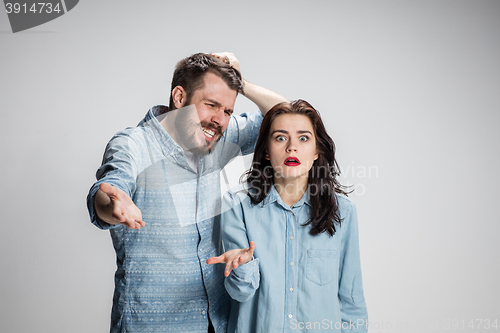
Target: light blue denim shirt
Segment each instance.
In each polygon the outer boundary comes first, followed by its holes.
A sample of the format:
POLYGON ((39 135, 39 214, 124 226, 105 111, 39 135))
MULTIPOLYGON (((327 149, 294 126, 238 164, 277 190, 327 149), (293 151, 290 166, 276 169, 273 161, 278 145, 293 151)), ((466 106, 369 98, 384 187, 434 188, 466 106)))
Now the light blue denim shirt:
POLYGON ((109 229, 117 257, 117 266, 110 332, 207 332, 209 316, 217 332, 226 332, 229 309, 229 298, 224 288, 223 265, 208 265, 204 262, 210 257, 220 255, 222 249, 220 235, 220 171, 230 160, 241 152, 245 154, 252 153, 262 118, 261 112, 232 116, 224 136, 212 153, 198 159, 198 172, 194 171, 188 164, 183 150, 167 133, 159 122, 162 116, 156 117, 161 107, 154 107, 136 127, 127 129, 116 134, 107 145, 102 165, 97 172, 97 181, 90 190, 87 201, 91 222, 101 229, 109 229), (112 226, 100 220, 94 210, 94 196, 101 182, 110 183, 126 192, 141 211, 146 226, 140 230, 131 230, 121 225, 112 226))
POLYGON ((254 260, 233 270, 225 282, 225 287, 232 298, 230 320, 227 332, 367 332, 367 311, 363 294, 358 237, 358 228, 356 210, 353 202, 344 196, 337 195, 342 220, 342 224, 333 237, 325 233, 314 236, 309 235, 310 226, 301 226, 309 219, 311 207, 308 198, 309 192, 306 192, 300 201, 290 207, 284 203, 273 186, 268 196, 260 204, 253 206, 244 190, 225 193, 223 204, 224 210, 221 223, 223 242, 226 250, 248 247, 251 240, 255 242, 254 260))

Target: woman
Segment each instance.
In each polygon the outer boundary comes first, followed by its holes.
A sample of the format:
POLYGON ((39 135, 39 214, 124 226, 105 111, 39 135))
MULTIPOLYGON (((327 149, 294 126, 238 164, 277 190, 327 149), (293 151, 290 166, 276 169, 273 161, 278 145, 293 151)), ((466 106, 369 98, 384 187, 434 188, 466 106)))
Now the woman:
POLYGON ((233 299, 228 332, 292 332, 303 331, 366 332, 367 314, 362 288, 356 208, 336 178, 339 174, 335 156, 335 147, 317 111, 305 101, 279 103, 267 113, 262 124, 254 155, 252 166, 248 172, 244 191, 226 193, 224 200, 225 209, 221 223, 223 241, 226 250, 234 250, 235 256, 211 262, 227 262, 225 287, 233 299))

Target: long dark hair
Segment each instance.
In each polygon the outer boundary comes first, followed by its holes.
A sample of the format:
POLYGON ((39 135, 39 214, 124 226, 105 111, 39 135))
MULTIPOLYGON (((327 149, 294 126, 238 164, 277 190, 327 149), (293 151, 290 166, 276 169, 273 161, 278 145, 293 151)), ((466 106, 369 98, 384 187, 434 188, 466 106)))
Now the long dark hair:
POLYGON ((336 233, 336 224, 341 225, 342 220, 340 216, 336 192, 345 195, 351 192, 346 191, 347 187, 340 184, 337 178, 341 172, 335 159, 335 144, 327 132, 319 114, 309 103, 303 100, 297 100, 292 102, 283 102, 276 105, 265 115, 260 130, 250 170, 245 174, 248 187, 248 194, 253 205, 257 205, 267 197, 273 185, 273 170, 270 162, 266 157, 267 146, 269 138, 271 126, 277 116, 285 114, 297 114, 307 116, 313 125, 317 148, 319 157, 314 162, 308 174, 308 183, 311 207, 310 219, 303 226, 311 225, 310 234, 315 235, 325 232, 332 236, 336 233))

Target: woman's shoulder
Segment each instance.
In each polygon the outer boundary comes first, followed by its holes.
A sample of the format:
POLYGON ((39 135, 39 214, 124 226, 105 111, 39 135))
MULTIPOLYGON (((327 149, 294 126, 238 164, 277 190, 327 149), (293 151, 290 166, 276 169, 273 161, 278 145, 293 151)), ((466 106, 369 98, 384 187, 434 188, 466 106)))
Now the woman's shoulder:
POLYGON ((336 193, 337 203, 338 201, 338 207, 342 217, 344 217, 352 213, 356 208, 354 201, 350 198, 343 194, 336 193))
POLYGON ((248 184, 246 183, 242 183, 244 184, 239 184, 233 187, 224 194, 223 199, 226 202, 234 204, 235 203, 239 203, 243 202, 247 197, 248 199, 248 184))

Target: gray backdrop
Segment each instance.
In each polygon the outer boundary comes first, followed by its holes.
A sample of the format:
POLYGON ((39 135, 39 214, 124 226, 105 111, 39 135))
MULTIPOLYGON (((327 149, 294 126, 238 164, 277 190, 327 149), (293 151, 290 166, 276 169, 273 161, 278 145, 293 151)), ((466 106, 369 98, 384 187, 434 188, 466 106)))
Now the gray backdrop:
MULTIPOLYGON (((136 125, 152 105, 168 103, 169 86, 175 62, 195 52, 231 51, 240 59, 243 77, 280 93, 290 99, 305 98, 320 111, 338 148, 338 159, 344 173, 343 182, 356 185, 352 196, 358 207, 364 286, 372 332, 437 332, 448 331, 489 331, 486 320, 500 319, 499 256, 499 185, 500 25, 500 1, 232 1, 109 1, 86 0, 58 19, 22 33, 12 34, 5 12, 0 11, 0 79, 1 141, 0 206, 2 225, 0 233, 0 328, 2 332, 106 332, 109 328, 115 258, 109 235, 90 224, 84 201, 107 142, 116 131, 136 125)), ((237 112, 254 109, 241 95, 237 101, 237 112)))

